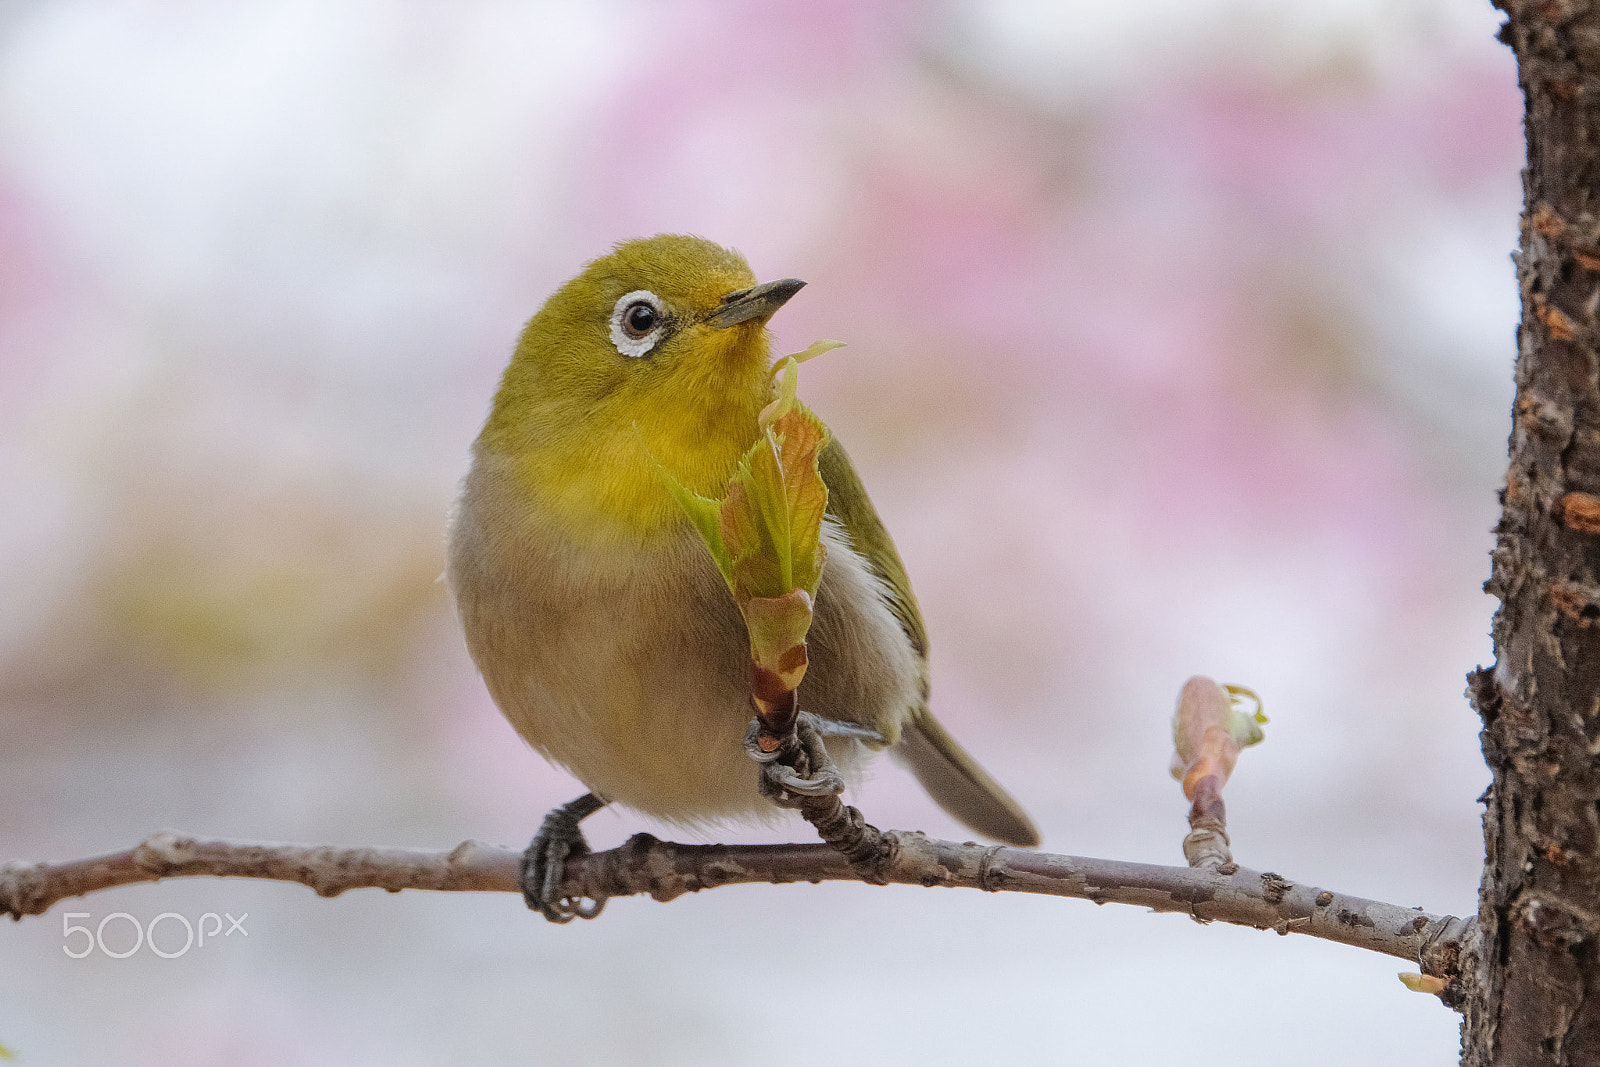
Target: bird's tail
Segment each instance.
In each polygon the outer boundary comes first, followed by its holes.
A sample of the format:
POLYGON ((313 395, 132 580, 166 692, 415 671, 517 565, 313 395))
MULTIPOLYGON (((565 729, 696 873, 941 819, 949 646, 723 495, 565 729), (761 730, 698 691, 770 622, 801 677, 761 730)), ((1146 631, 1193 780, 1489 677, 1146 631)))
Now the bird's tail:
POLYGON ((991 839, 1019 847, 1036 847, 1039 843, 1039 835, 1031 820, 1018 803, 960 746, 931 714, 924 710, 906 725, 899 743, 892 750, 907 763, 913 774, 941 808, 972 830, 991 839))

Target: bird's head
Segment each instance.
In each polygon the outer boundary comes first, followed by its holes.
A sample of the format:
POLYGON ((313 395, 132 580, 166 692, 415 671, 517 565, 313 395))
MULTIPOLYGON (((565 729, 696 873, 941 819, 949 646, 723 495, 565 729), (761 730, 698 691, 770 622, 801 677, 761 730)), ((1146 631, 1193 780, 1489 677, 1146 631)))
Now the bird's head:
POLYGON ((662 235, 621 243, 555 292, 526 326, 497 395, 479 446, 522 460, 547 493, 559 482, 564 496, 589 496, 610 508, 659 510, 661 488, 651 458, 696 492, 719 495, 740 454, 756 437, 756 417, 772 396, 767 319, 805 284, 792 278, 758 285, 742 255, 696 236, 662 235))

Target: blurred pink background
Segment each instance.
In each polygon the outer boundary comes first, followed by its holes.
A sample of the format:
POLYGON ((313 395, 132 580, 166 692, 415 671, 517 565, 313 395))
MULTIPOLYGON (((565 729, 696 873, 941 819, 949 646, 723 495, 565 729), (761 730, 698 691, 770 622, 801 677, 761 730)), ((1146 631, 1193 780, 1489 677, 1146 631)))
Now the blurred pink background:
MULTIPOLYGON (((617 239, 694 231, 743 250, 759 275, 811 283, 772 323, 781 351, 833 336, 851 345, 806 367, 801 391, 847 443, 908 563, 932 634, 935 710, 1035 813, 1049 850, 1179 864, 1185 802, 1166 772, 1172 700, 1193 672, 1257 688, 1273 721, 1227 790, 1240 862, 1353 893, 1460 914, 1476 909, 1483 768, 1463 674, 1490 659, 1487 569, 1511 395, 1521 98, 1489 4, 1418 0, 1046 2, 292 3, 269 5, 81 0, 0 9, 0 858, 67 859, 127 847, 159 827, 218 837, 449 848, 467 836, 521 848, 548 807, 583 790, 519 742, 474 675, 441 583, 446 510, 516 332, 552 288, 617 239)), ((1063 900, 845 885, 729 888, 677 901, 617 900, 598 923, 549 927, 513 897, 357 892, 328 901, 294 885, 189 879, 98 894, 0 931, 0 1040, 30 1063, 253 1064, 972 1062, 1454 1064, 1457 1017, 1393 979, 1403 963, 1338 946, 1063 900), (248 932, 175 957, 66 957, 62 913, 249 913, 248 932), (769 1025, 782 990, 828 1003, 826 1029, 769 1025)), ((877 824, 966 837, 886 760, 856 800, 877 824)), ((639 830, 692 837, 621 811, 588 821, 599 848, 639 830)), ((747 841, 809 836, 799 823, 717 835, 747 841)))

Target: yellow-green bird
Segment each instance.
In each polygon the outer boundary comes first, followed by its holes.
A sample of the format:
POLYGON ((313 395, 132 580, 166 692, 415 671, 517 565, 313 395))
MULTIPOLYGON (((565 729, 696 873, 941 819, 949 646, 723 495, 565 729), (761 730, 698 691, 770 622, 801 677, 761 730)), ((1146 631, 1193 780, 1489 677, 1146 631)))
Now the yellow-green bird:
MULTIPOLYGON (((805 284, 792 278, 758 285, 743 256, 699 237, 663 235, 621 243, 555 292, 525 327, 474 449, 450 532, 449 573, 469 648, 496 702, 522 737, 593 791, 550 814, 524 865, 528 903, 556 922, 599 911, 558 897, 561 859, 585 849, 577 822, 609 801, 676 823, 697 827, 771 812, 742 741, 753 712, 748 697, 749 643, 743 621, 714 562, 662 476, 663 468, 701 496, 721 497, 741 455, 756 438, 758 413, 774 396, 767 319, 805 284)), ((844 450, 834 441, 819 457, 829 502, 822 537, 829 553, 817 594, 801 706, 815 717, 830 753, 847 765, 861 749, 892 748, 941 807, 978 833, 1016 846, 1034 846, 1039 838, 1027 815, 929 714, 926 631, 904 567, 844 450)))

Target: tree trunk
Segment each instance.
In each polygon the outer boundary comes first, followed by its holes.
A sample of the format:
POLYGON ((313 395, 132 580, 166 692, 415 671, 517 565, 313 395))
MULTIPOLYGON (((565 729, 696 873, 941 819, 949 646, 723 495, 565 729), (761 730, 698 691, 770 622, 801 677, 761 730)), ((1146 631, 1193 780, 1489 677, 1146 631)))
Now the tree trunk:
POLYGON ((1527 163, 1518 271, 1522 301, 1510 456, 1488 590, 1502 600, 1493 626, 1496 665, 1471 675, 1469 693, 1483 721, 1482 747, 1493 774, 1484 820, 1486 859, 1480 898, 1480 939, 1465 960, 1463 1064, 1600 1064, 1600 652, 1600 378, 1596 357, 1600 319, 1600 5, 1588 0, 1497 0, 1510 18, 1500 37, 1516 51, 1526 106, 1527 163))

